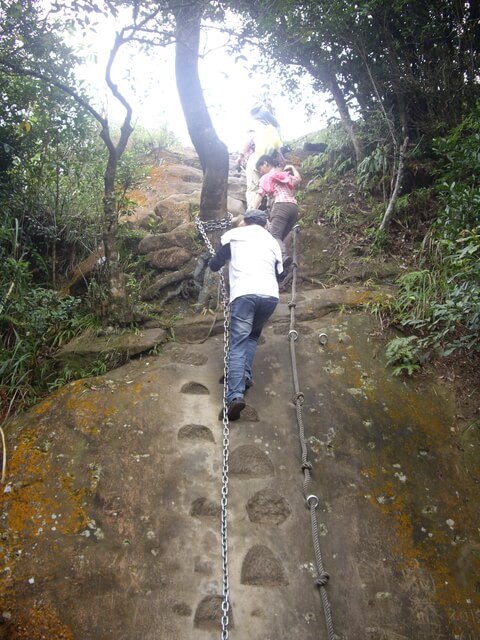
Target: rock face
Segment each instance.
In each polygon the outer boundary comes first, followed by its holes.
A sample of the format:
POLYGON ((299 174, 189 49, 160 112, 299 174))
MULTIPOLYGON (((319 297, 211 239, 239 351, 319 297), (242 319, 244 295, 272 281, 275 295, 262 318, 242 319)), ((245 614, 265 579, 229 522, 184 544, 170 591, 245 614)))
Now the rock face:
MULTIPOLYGON (((297 296, 285 293, 263 333, 254 365, 255 383, 246 396, 247 405, 238 421, 225 427, 217 415, 223 399, 224 340, 222 314, 183 317, 168 336, 163 329, 80 338, 63 350, 62 358, 118 357, 117 368, 104 375, 67 384, 7 425, 7 477, 0 493, 1 558, 0 587, 0 640, 205 640, 221 635, 222 599, 221 509, 224 502, 228 527, 229 626, 236 638, 314 640, 327 637, 321 597, 328 596, 336 638, 442 640, 480 637, 478 609, 478 512, 475 479, 478 475, 478 431, 459 429, 451 390, 426 376, 414 381, 394 378, 386 366, 376 320, 362 311, 363 304, 392 296, 392 290, 373 286, 338 286, 326 290, 319 281, 333 264, 335 240, 328 228, 318 225, 299 235, 299 281, 306 284, 297 296), (319 595, 318 546, 331 580, 319 595), (301 457, 299 433, 303 435, 308 461, 301 457), (317 536, 312 536, 314 513, 317 536)), ((190 243, 192 224, 185 212, 198 195, 199 171, 193 154, 182 170, 171 167, 179 158, 163 154, 137 219, 164 229, 141 240, 139 251, 149 259, 159 252, 165 258, 182 250, 193 256, 179 272, 194 273, 196 244, 190 243), (178 198, 165 199, 167 180, 175 180, 178 198), (162 219, 152 212, 162 202, 162 219)), ((177 282, 178 272, 164 261, 152 289, 152 297, 177 282)), ((241 201, 241 180, 232 189, 241 201)))
POLYGON ((76 372, 89 369, 99 359, 112 368, 124 363, 133 357, 150 350, 166 342, 168 338, 167 332, 161 328, 153 328, 135 332, 127 331, 113 332, 100 336, 95 336, 87 333, 72 340, 55 354, 55 358, 60 361, 71 370, 76 372))
MULTIPOLYGON (((225 447, 229 452, 227 516, 230 604, 229 627, 238 638, 310 640, 326 637, 312 535, 311 512, 306 508, 290 350, 290 294, 282 294, 281 302, 264 331, 254 365, 255 386, 248 390, 246 408, 227 433, 217 415, 222 402, 223 338, 218 332, 192 345, 185 318, 182 335, 187 342, 163 342, 153 355, 139 356, 108 374, 67 384, 7 425, 7 477, 0 494, 2 620, 0 638, 22 640, 46 638, 76 640, 203 640, 220 635, 222 588, 220 513, 225 447)), ((479 445, 470 429, 468 459, 458 445, 454 406, 450 391, 425 377, 416 381, 395 379, 386 368, 374 318, 348 306, 359 299, 342 286, 335 296, 324 290, 303 291, 296 298, 297 323, 296 368, 302 397, 302 419, 311 477, 308 492, 317 497, 318 541, 330 580, 326 588, 337 638, 373 638, 414 638, 420 640, 480 637, 479 621, 471 616, 478 576, 478 526, 476 488, 463 463, 474 469, 470 448, 479 445), (322 316, 322 297, 338 305, 322 316)))
POLYGON ((192 250, 194 245, 194 241, 196 234, 196 229, 193 223, 188 222, 180 225, 170 232, 148 235, 141 240, 138 246, 138 252, 142 255, 148 254, 160 250, 175 247, 180 247, 187 250, 192 250))
MULTIPOLYGON (((135 219, 141 227, 148 229, 156 226, 161 228, 162 232, 171 232, 180 225, 190 222, 199 210, 200 200, 203 178, 203 174, 200 168, 187 165, 184 161, 179 164, 179 159, 166 152, 157 159, 159 166, 154 168, 142 187, 138 192, 142 203, 135 212, 135 219), (144 194, 149 193, 146 202, 144 194)), ((244 176, 239 175, 229 177, 227 209, 230 214, 235 217, 243 214, 246 206, 246 199, 245 195, 246 183, 244 176)), ((135 193, 131 196, 135 198, 135 193)))
MULTIPOLYGON (((205 249, 198 241, 198 233, 192 220, 198 214, 203 177, 201 169, 185 164, 179 164, 177 159, 172 163, 172 157, 168 155, 158 160, 161 165, 152 170, 142 191, 137 197, 143 199, 143 194, 148 192, 148 199, 137 209, 134 218, 137 225, 150 232, 139 242, 137 250, 140 255, 145 255, 148 265, 157 272, 179 270, 193 258, 198 257, 205 249)), ((229 189, 227 201, 228 213, 235 218, 237 224, 241 219, 246 207, 245 194, 246 185, 244 177, 232 175, 229 179, 229 189)), ((156 282, 145 292, 144 299, 151 300, 163 294, 164 284, 161 280, 156 282)), ((168 282, 167 286, 177 284, 176 279, 172 283, 168 282)))
POLYGON ((177 246, 166 248, 167 249, 160 249, 149 254, 147 258, 149 264, 155 269, 161 271, 166 269, 171 270, 179 269, 183 265, 191 259, 192 255, 187 249, 177 246))

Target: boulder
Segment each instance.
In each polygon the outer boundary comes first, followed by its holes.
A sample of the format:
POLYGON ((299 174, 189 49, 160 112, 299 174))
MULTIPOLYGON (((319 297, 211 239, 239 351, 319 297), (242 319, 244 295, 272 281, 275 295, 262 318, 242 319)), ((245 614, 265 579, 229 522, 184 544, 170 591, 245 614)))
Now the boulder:
POLYGON ((227 211, 234 216, 242 215, 246 209, 244 201, 228 196, 227 199, 227 211))
POLYGON ((203 173, 201 169, 195 167, 182 164, 164 164, 162 167, 162 173, 169 186, 173 186, 172 183, 175 183, 176 190, 186 193, 194 191, 201 187, 203 180, 203 173))
POLYGON ((246 180, 243 178, 229 177, 228 186, 228 195, 234 198, 241 200, 246 201, 246 180))
POLYGON ((147 258, 149 265, 158 270, 171 269, 178 269, 192 258, 191 252, 182 247, 176 246, 164 249, 160 249, 148 255, 147 258))
POLYGON ((137 250, 142 256, 160 250, 175 247, 183 247, 188 250, 192 250, 194 245, 196 234, 196 229, 194 223, 186 223, 179 226, 172 231, 164 233, 148 235, 140 241, 137 250))
POLYGON ((101 336, 95 336, 88 332, 75 338, 61 348, 55 355, 55 359, 61 362, 63 366, 67 366, 70 370, 75 372, 88 371, 94 364, 100 360, 106 363, 110 368, 114 368, 124 363, 131 357, 150 350, 156 346, 167 341, 167 332, 163 329, 158 327, 139 331, 112 333, 101 336))
POLYGON ((157 216, 165 225, 168 232, 180 225, 190 221, 193 214, 199 210, 200 202, 200 190, 188 194, 178 193, 169 196, 157 202, 154 207, 154 211, 157 216))

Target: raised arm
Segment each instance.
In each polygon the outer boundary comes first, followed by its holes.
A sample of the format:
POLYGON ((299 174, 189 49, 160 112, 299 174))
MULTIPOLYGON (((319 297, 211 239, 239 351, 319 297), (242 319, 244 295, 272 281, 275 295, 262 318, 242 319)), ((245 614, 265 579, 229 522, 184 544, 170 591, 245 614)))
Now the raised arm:
POLYGON ((295 178, 299 181, 301 181, 301 176, 297 169, 296 169, 294 165, 290 164, 288 164, 284 166, 284 171, 290 171, 295 178))

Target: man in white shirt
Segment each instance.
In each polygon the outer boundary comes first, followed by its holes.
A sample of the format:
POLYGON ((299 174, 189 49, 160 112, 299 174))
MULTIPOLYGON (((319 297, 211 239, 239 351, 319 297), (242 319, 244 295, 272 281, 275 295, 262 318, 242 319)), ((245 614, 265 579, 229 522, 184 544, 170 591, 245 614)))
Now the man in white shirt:
POLYGON ((229 260, 230 308, 230 345, 228 357, 228 387, 227 392, 228 418, 232 421, 238 419, 245 406, 245 389, 252 385, 252 366, 259 337, 264 326, 276 308, 279 296, 279 290, 277 278, 283 271, 281 250, 278 243, 266 229, 267 217, 266 212, 256 209, 249 209, 244 216, 245 225, 228 230, 221 238, 221 246, 208 264, 213 271, 219 271, 229 260))

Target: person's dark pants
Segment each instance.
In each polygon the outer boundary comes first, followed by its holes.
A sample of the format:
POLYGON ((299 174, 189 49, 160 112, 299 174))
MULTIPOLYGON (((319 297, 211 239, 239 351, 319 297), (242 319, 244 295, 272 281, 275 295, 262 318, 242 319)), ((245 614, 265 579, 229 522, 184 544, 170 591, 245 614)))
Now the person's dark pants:
POLYGON ((281 249, 283 262, 288 255, 285 248, 284 241, 299 219, 298 205, 293 203, 275 203, 272 207, 270 215, 270 226, 269 230, 271 234, 278 242, 281 249))
POLYGON ((245 390, 245 380, 248 378, 252 379, 252 367, 258 340, 265 324, 276 308, 279 299, 272 297, 267 297, 251 294, 236 298, 230 305, 230 344, 228 362, 228 381, 227 404, 236 398, 243 398, 245 390))

